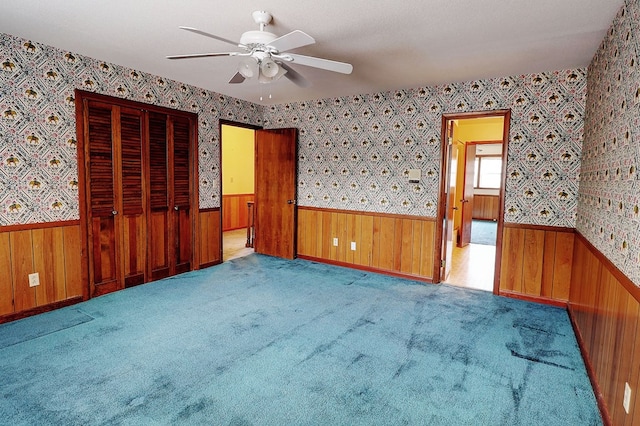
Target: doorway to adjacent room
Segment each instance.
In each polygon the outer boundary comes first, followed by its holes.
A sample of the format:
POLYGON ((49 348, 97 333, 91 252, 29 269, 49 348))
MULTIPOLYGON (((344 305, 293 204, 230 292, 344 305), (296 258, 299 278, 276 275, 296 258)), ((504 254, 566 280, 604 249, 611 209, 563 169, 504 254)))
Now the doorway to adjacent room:
POLYGON ((440 214, 442 226, 442 260, 439 281, 453 285, 495 292, 497 281, 495 275, 502 225, 506 156, 509 120, 509 111, 489 112, 442 116, 445 138, 443 149, 443 184, 441 190, 440 214))
POLYGON ((225 261, 245 256, 254 252, 251 231, 252 202, 254 202, 255 182, 255 129, 234 124, 221 124, 221 175, 222 197, 221 209, 222 223, 222 260, 225 261))

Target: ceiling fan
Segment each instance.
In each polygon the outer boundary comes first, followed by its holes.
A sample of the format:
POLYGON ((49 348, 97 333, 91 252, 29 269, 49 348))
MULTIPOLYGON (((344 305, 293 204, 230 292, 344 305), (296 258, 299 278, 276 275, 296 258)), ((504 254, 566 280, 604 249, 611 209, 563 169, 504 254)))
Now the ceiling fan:
POLYGON ((242 34, 239 43, 194 28, 182 26, 178 28, 234 45, 240 48, 241 52, 206 53, 177 55, 167 56, 168 59, 182 59, 227 56, 236 56, 241 58, 236 74, 230 79, 228 83, 236 84, 255 77, 262 83, 267 83, 275 81, 284 76, 297 85, 303 87, 308 87, 311 83, 289 65, 296 64, 346 74, 351 74, 353 68, 351 64, 320 58, 291 53, 287 51, 315 43, 315 39, 300 30, 296 30, 279 37, 263 29, 272 21, 272 15, 264 11, 255 11, 252 15, 255 22, 260 26, 259 30, 248 31, 242 34))

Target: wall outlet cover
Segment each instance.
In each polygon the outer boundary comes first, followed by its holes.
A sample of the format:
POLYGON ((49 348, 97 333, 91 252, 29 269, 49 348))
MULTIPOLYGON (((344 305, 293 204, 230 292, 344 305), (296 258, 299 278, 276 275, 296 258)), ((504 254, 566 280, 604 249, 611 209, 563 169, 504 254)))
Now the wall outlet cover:
POLYGON ((39 273, 36 272, 28 275, 29 282, 29 286, 32 287, 34 287, 40 285, 39 278, 39 273))

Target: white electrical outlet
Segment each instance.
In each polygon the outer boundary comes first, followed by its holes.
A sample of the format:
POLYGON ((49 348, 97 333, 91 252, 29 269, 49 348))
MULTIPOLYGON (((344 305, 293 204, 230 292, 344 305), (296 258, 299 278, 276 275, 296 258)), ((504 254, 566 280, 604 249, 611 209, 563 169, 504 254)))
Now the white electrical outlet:
POLYGON ((337 248, 338 244, 338 238, 333 238, 333 246, 336 246, 337 248))
POLYGON ((29 286, 32 287, 39 286, 40 284, 39 277, 39 273, 36 272, 28 275, 29 282, 29 286))
POLYGON ((623 400, 623 406, 624 408, 626 413, 629 414, 631 397, 631 389, 628 383, 626 381, 625 384, 625 390, 623 400))
POLYGON ((356 250, 356 242, 351 242, 351 250, 354 251, 356 250))

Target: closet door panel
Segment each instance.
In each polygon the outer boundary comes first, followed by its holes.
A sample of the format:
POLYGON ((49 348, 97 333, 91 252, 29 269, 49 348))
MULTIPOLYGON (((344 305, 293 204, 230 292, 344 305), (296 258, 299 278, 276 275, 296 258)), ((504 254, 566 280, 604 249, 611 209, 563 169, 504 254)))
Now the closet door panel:
POLYGON ((143 119, 141 111, 137 110, 122 109, 120 116, 121 179, 122 215, 123 229, 122 238, 125 288, 145 282, 146 249, 146 220, 144 207, 143 144, 143 119))
POLYGON ((154 280, 169 276, 170 269, 168 237, 169 217, 169 196, 167 136, 167 118, 166 114, 149 113, 149 190, 150 198, 149 249, 151 276, 154 280))
POLYGON ((118 281, 118 271, 119 265, 118 258, 116 214, 115 181, 115 154, 113 150, 113 132, 117 118, 112 106, 93 102, 89 102, 87 106, 88 111, 86 120, 88 141, 85 145, 85 156, 88 185, 88 207, 91 224, 89 228, 89 248, 92 267, 90 273, 92 288, 92 294, 96 295, 116 290, 120 285, 118 281))
POLYGON ((190 197, 191 182, 190 163, 191 122, 188 118, 180 117, 172 117, 173 143, 173 171, 172 175, 173 189, 172 194, 174 207, 173 230, 175 253, 175 274, 191 270, 192 246, 191 237, 192 233, 190 197))

